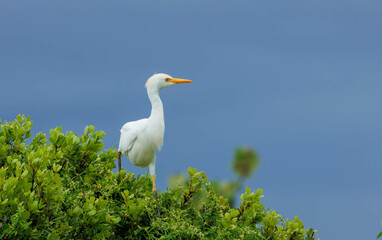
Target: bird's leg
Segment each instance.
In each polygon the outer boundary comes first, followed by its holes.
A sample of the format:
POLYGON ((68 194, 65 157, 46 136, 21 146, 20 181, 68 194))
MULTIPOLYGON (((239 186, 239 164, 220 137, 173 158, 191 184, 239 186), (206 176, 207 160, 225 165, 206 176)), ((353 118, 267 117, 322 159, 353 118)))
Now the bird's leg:
POLYGON ((121 155, 122 155, 121 151, 118 151, 117 155, 118 157, 118 168, 120 172, 121 170, 121 155))
POLYGON ((150 176, 152 177, 153 189, 152 189, 156 202, 157 210, 159 218, 161 218, 161 216, 159 210, 158 200, 156 187, 155 180, 155 175, 152 175, 154 176, 150 176))
POLYGON ((153 189, 152 190, 155 196, 156 201, 157 199, 157 193, 155 181, 155 176, 152 176, 152 181, 153 189))

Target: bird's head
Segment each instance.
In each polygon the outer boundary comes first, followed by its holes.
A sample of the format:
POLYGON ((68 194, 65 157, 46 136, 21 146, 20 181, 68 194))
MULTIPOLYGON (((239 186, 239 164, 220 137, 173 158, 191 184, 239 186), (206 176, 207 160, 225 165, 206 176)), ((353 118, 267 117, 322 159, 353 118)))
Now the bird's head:
POLYGON ((174 78, 166 74, 162 73, 157 73, 159 74, 155 74, 148 79, 145 85, 147 89, 152 88, 157 89, 159 90, 176 84, 183 83, 190 83, 194 81, 184 79, 174 78))

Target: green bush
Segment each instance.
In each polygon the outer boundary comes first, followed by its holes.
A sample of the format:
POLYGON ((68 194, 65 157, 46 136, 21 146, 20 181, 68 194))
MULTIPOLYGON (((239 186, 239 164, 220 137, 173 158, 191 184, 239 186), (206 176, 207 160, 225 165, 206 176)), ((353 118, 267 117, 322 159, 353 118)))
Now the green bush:
POLYGON ((240 207, 230 208, 227 199, 218 195, 204 173, 191 168, 188 169, 188 184, 159 193, 159 206, 162 218, 158 218, 155 201, 152 192, 151 177, 136 175, 123 169, 120 173, 113 173, 117 153, 115 149, 103 150, 103 144, 101 140, 105 133, 96 131, 93 126, 86 127, 83 135, 78 135, 72 132, 62 133, 62 127, 50 130, 48 138, 44 133, 39 133, 31 140, 31 128, 33 124, 29 117, 19 116, 15 121, 0 123, 0 239, 7 239, 314 239, 315 233, 312 229, 305 229, 302 222, 296 216, 294 220, 286 220, 276 212, 266 209, 261 202, 262 189, 252 192, 248 187, 241 197, 240 207))

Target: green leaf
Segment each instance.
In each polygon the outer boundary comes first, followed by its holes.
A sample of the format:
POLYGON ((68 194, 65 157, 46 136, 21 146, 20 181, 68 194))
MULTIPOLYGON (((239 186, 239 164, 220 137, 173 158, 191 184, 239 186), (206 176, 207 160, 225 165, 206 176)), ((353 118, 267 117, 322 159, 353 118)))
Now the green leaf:
POLYGON ((95 197, 93 196, 89 198, 87 202, 91 204, 94 204, 95 200, 95 197))
POLYGON ((73 213, 76 214, 82 214, 83 212, 83 210, 79 207, 77 206, 73 209, 73 213))
POLYGON ((27 131, 25 135, 25 139, 26 137, 27 139, 31 137, 31 131, 27 131))
POLYGON ((22 122, 23 120, 23 116, 22 116, 19 114, 16 118, 16 119, 18 122, 22 122))
POLYGON ((118 217, 111 216, 110 219, 112 222, 117 224, 118 223, 122 220, 120 219, 122 218, 118 217))
POLYGON ((5 190, 3 191, 8 191, 14 189, 16 187, 18 180, 17 178, 11 177, 5 182, 3 189, 5 190))
POLYGON ((188 172, 191 177, 195 175, 197 171, 197 170, 195 167, 194 169, 190 167, 188 168, 188 172))
POLYGON ((59 170, 63 167, 58 164, 55 164, 54 162, 53 167, 53 171, 56 172, 61 171, 59 170))
POLYGON ((237 217, 239 215, 239 211, 235 209, 232 209, 230 214, 232 218, 233 217, 237 217))
POLYGON ((4 167, 1 167, 0 170, 0 189, 4 183, 5 180, 6 170, 4 167))
POLYGON ((30 213, 29 211, 24 211, 26 212, 22 212, 20 218, 20 220, 25 221, 29 218, 31 214, 30 213))
POLYGON ((88 215, 92 216, 96 214, 96 210, 92 210, 88 212, 88 215))
POLYGON ((23 175, 21 176, 25 178, 28 174, 29 172, 26 168, 21 175, 23 175))
POLYGON ((38 205, 38 201, 37 200, 31 201, 33 200, 29 200, 27 205, 28 205, 29 210, 33 212, 33 211, 37 209, 38 205))
POLYGON ((86 126, 84 129, 84 134, 85 136, 88 132, 89 126, 86 126))
POLYGON ((96 128, 92 125, 88 126, 88 132, 90 133, 94 131, 95 129, 96 128))

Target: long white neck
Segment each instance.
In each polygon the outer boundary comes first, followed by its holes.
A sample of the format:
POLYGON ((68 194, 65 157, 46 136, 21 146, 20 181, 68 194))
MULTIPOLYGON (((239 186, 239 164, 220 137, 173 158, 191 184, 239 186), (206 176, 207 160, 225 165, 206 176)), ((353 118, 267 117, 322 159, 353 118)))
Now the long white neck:
POLYGON ((159 89, 156 89, 148 88, 147 91, 148 96, 150 100, 152 106, 151 113, 149 120, 154 121, 158 121, 164 124, 164 116, 163 105, 159 95, 159 89))

